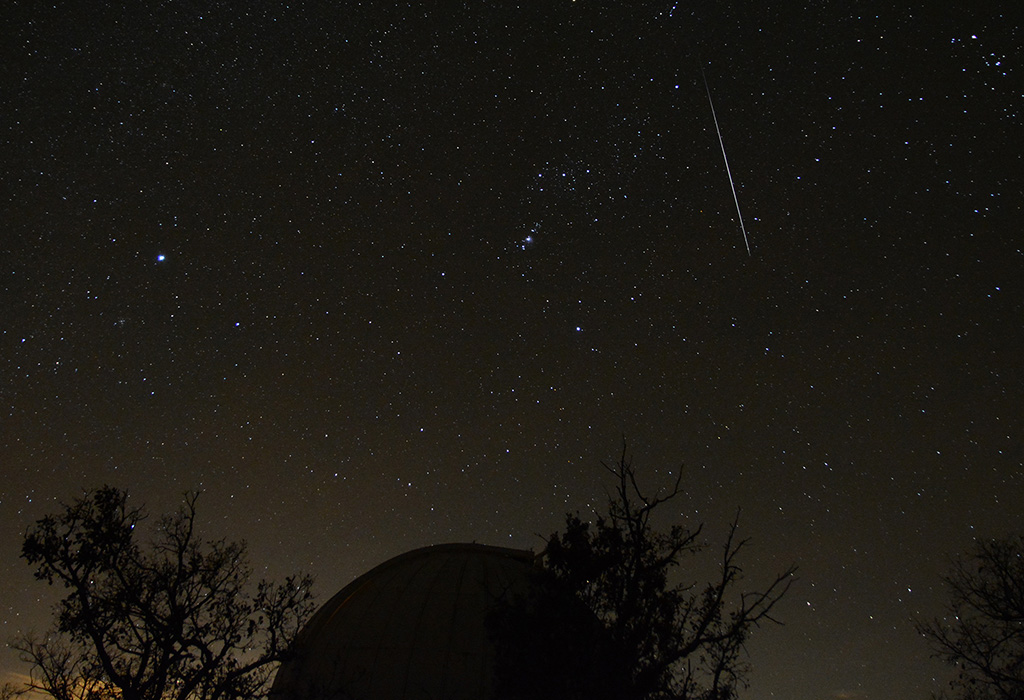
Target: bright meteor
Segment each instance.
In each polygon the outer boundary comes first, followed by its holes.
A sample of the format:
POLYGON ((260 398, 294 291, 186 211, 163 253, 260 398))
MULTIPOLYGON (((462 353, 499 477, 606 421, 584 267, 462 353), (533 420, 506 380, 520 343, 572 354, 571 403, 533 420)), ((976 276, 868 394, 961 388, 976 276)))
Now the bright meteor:
POLYGON ((724 161, 732 193, 736 207, 739 223, 748 255, 751 256, 751 250, 743 221, 737 194, 729 165, 724 143, 715 111, 709 86, 702 65, 701 66, 701 73, 705 86, 711 111, 722 151, 724 161))

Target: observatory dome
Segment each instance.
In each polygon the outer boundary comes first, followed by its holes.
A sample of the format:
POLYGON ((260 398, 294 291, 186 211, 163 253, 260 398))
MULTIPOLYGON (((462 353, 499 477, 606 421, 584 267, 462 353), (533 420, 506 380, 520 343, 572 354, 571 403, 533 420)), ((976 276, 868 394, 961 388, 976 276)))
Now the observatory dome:
POLYGON ((472 544, 445 544, 418 549, 386 561, 343 588, 314 614, 297 638, 295 656, 280 667, 270 695, 272 700, 481 700, 493 697, 494 650, 487 634, 486 617, 497 599, 525 591, 534 556, 532 552, 472 544))

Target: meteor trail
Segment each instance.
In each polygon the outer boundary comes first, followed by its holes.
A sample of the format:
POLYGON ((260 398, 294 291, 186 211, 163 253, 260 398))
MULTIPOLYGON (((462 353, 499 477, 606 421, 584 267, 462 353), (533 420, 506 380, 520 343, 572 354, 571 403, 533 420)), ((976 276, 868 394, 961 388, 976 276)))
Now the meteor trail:
POLYGON ((731 173, 722 136, 715 111, 709 86, 704 71, 702 64, 700 68, 716 130, 720 143, 727 173, 738 215, 739 223, 748 255, 750 256, 751 252, 741 213, 736 190, 731 173))

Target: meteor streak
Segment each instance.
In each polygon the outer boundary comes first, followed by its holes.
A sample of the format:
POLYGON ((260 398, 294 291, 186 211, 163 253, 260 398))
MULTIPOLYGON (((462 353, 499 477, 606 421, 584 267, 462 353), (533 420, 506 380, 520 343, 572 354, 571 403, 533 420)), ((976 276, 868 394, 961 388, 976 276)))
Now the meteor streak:
POLYGON ((704 72, 703 65, 701 65, 701 74, 704 82, 711 111, 722 151, 724 161, 734 200, 736 206, 739 223, 748 255, 750 256, 751 252, 741 213, 736 190, 729 165, 722 136, 715 111, 709 86, 704 72))

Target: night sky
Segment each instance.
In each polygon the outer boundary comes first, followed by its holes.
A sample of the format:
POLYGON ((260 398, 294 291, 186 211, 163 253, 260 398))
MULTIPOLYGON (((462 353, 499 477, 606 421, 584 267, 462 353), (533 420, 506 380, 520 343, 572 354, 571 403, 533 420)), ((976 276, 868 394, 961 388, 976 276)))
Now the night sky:
MULTIPOLYGON (((88 489, 111 482, 159 514, 195 488, 206 533, 248 540, 259 576, 312 571, 322 600, 375 564, 414 547, 457 540, 538 549, 569 511, 600 506, 608 483, 599 462, 616 460, 624 436, 645 484, 668 487, 681 467, 686 491, 667 516, 696 525, 716 544, 739 507, 750 588, 797 562, 801 579, 778 611, 787 624, 755 635, 749 699, 926 698, 946 678, 912 623, 942 612, 941 572, 973 539, 1024 531, 1022 161, 1021 24, 992 3, 928 4, 927 12, 874 3, 697 3, 542 0, 526 2, 297 2, 3 3, 0 35, 0 633, 47 626, 50 595, 17 555, 26 525, 88 489), (706 75, 751 249, 747 254, 702 75, 706 75)), ((8 650, 1 669, 25 671, 8 650)))

